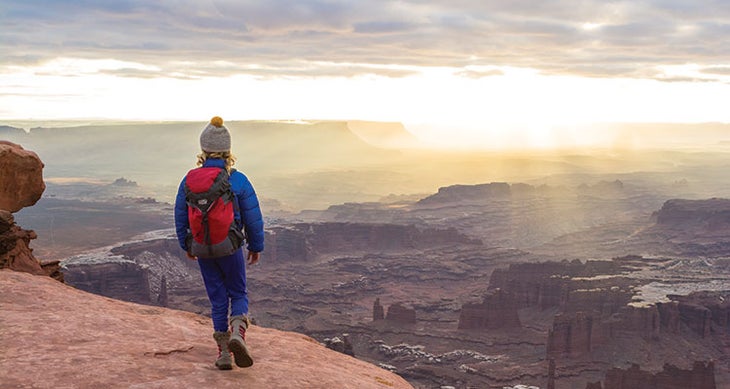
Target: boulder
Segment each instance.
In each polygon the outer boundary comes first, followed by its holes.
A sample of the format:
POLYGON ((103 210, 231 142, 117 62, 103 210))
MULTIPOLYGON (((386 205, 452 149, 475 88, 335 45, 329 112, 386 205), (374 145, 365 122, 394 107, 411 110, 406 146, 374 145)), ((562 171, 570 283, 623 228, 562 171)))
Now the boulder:
POLYGON ((24 149, 19 145, 6 141, 0 140, 0 209, 15 213, 24 207, 34 205, 40 198, 45 189, 42 173, 44 165, 36 153, 24 149))

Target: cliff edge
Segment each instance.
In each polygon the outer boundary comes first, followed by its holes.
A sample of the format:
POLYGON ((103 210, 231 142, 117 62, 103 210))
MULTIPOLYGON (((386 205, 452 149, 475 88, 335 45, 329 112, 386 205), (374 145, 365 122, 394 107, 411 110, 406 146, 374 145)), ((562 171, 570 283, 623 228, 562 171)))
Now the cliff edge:
POLYGON ((8 270, 0 270, 0 305, 2 312, 0 331, 0 368, 3 372, 2 387, 94 387, 177 388, 181 387, 314 388, 413 388, 405 380, 394 374, 367 363, 328 349, 305 335, 252 326, 246 336, 256 362, 252 368, 218 371, 213 364, 217 351, 212 336, 212 327, 208 318, 186 312, 123 302, 83 292, 49 278, 8 270))

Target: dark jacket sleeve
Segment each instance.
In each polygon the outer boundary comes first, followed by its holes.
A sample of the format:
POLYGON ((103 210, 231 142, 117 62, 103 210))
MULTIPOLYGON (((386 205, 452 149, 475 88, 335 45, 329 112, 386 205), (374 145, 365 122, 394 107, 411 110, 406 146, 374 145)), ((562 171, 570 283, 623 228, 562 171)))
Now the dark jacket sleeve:
POLYGON ((248 244, 247 245, 248 250, 254 252, 260 252, 264 250, 264 225, 263 218, 258 199, 252 185, 244 175, 244 180, 242 190, 237 194, 237 198, 242 216, 248 244))
POLYGON ((187 252, 189 248, 186 245, 186 240, 189 230, 188 212, 184 189, 185 181, 184 177, 178 189, 174 207, 174 216, 177 239, 181 248, 187 252))

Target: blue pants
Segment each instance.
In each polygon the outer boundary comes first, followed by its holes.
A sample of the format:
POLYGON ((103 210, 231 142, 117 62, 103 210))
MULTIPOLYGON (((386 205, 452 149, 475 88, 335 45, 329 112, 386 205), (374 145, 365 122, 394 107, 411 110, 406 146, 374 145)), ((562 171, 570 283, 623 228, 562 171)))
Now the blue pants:
POLYGON ((246 273, 243 249, 239 250, 229 256, 214 258, 199 258, 198 261, 205 286, 211 305, 211 315, 215 331, 228 331, 228 316, 230 304, 231 316, 248 314, 248 299, 246 285, 246 273))

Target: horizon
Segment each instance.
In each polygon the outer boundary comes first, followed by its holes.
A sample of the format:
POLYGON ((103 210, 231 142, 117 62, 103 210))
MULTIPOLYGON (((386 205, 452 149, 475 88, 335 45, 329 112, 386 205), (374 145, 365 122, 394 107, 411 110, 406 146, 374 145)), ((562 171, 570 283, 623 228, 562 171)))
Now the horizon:
MULTIPOLYGON (((557 126, 538 134, 533 132, 491 133, 481 134, 483 142, 475 142, 475 137, 470 144, 451 143, 442 139, 442 134, 437 130, 417 126, 413 128, 405 123, 394 121, 373 121, 354 119, 231 119, 223 122, 234 131, 236 124, 250 123, 301 125, 305 126, 320 123, 362 123, 390 125, 399 125, 413 140, 403 139, 383 143, 384 138, 378 141, 378 135, 368 136, 349 127, 350 132, 365 142, 377 148, 449 152, 494 153, 509 156, 583 154, 595 152, 638 152, 650 150, 707 151, 711 148, 726 151, 730 143, 730 131, 724 132, 730 128, 730 124, 719 122, 691 123, 632 123, 624 122, 557 126), (674 137, 661 136, 661 130, 674 137)), ((208 121, 201 120, 120 120, 97 118, 53 120, 30 119, 24 120, 5 120, 0 118, 0 126, 14 127, 28 133, 33 129, 44 129, 104 126, 126 126, 133 125, 148 126, 172 124, 190 125, 199 124, 202 129, 208 121)), ((390 136, 399 136, 390 130, 382 130, 391 131, 390 136)), ((381 132, 380 137, 387 135, 381 132)))
MULTIPOLYGON (((578 6, 562 1, 541 5, 488 2, 462 2, 445 6, 435 2, 323 3, 317 1, 268 3, 215 1, 179 3, 130 1, 110 4, 93 4, 70 1, 51 1, 41 4, 10 0, 0 16, 0 22, 8 27, 1 32, 0 46, 6 54, 0 64, 0 121, 18 121, 31 119, 59 121, 90 117, 114 121, 200 121, 217 114, 228 121, 318 118, 325 120, 358 120, 402 123, 427 142, 456 148, 487 147, 511 137, 530 148, 562 147, 565 139, 555 144, 550 133, 563 126, 591 126, 597 123, 730 123, 730 113, 723 102, 730 100, 730 50, 722 37, 730 24, 730 7, 713 1, 661 4, 649 1, 605 3, 591 0, 578 6)), ((588 139, 601 134, 581 134, 588 139)))

